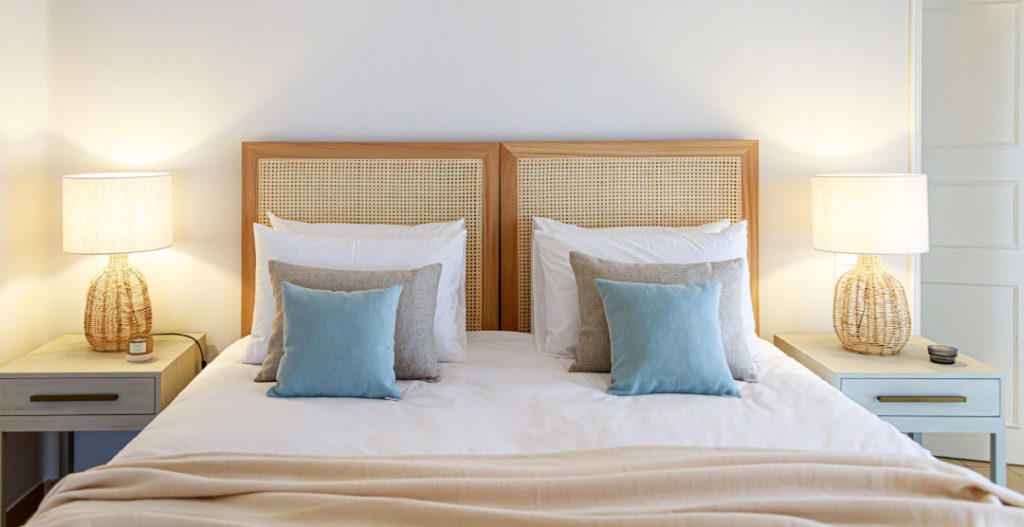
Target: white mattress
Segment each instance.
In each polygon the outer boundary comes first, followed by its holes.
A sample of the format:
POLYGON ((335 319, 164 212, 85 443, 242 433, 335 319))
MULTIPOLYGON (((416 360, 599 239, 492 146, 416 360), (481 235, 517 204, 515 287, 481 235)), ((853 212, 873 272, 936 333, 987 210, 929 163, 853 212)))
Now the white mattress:
POLYGON ((251 381, 259 367, 236 362, 242 351, 241 340, 227 349, 115 458, 126 459, 199 452, 232 452, 307 455, 395 455, 536 453, 638 445, 674 445, 773 448, 930 455, 913 441, 848 399, 764 340, 765 357, 758 365, 759 384, 737 382, 743 398, 664 394, 621 398, 604 393, 610 380, 607 374, 567 373, 567 361, 535 351, 530 335, 506 332, 471 332, 468 363, 442 365, 441 383, 399 382, 403 401, 317 398, 313 399, 270 398, 264 394, 271 384, 251 381))

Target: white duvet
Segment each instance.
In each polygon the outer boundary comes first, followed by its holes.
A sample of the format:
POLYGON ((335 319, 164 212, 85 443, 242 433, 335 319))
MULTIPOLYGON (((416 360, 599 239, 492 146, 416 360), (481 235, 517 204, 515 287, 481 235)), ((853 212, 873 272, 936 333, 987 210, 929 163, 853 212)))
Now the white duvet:
POLYGON ((402 401, 318 398, 312 399, 269 398, 264 394, 271 384, 251 381, 259 366, 237 363, 245 345, 242 340, 229 347, 115 458, 128 459, 197 452, 232 452, 307 455, 393 455, 537 453, 639 445, 778 448, 838 452, 896 453, 928 457, 929 453, 892 427, 849 400, 770 344, 762 341, 766 357, 758 364, 759 384, 737 382, 743 398, 663 394, 620 398, 606 394, 608 374, 567 373, 567 361, 535 351, 531 335, 507 332, 470 332, 468 363, 441 364, 442 380, 436 384, 401 380, 402 401))

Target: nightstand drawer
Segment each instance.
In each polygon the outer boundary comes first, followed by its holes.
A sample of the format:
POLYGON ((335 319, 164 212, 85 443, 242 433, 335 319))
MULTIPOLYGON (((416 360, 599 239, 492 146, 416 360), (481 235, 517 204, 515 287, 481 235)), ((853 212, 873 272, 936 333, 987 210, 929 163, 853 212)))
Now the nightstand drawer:
POLYGON ((996 417, 1001 416, 1000 401, 1000 382, 996 379, 938 378, 874 378, 870 379, 842 379, 841 390, 848 397, 879 416, 951 416, 996 417))
POLYGON ((118 415, 155 414, 155 379, 148 377, 50 377, 39 378, 0 379, 0 415, 11 416, 85 415, 118 415))

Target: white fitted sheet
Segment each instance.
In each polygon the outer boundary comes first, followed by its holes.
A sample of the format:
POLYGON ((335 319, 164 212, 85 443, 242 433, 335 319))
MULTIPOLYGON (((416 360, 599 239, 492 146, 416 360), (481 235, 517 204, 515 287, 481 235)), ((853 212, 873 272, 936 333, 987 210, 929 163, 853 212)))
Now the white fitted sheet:
POLYGON ((536 352, 531 335, 507 332, 470 332, 468 363, 441 364, 442 380, 437 383, 400 381, 403 401, 319 398, 311 399, 270 398, 264 394, 271 384, 251 381, 259 366, 238 363, 244 341, 235 342, 204 370, 191 385, 114 459, 127 459, 200 452, 267 453, 301 455, 396 455, 537 453, 639 445, 776 448, 841 452, 860 451, 928 456, 928 452, 889 425, 851 401, 766 341, 762 341, 766 357, 758 364, 759 384, 738 383, 743 398, 664 394, 621 398, 606 394, 609 374, 567 373, 568 360, 536 352))

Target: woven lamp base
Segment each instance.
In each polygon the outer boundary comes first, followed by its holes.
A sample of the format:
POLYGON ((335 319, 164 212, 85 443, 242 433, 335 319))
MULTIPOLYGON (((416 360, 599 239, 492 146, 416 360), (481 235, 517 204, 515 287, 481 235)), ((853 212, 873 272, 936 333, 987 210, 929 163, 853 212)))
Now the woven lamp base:
POLYGON ((149 337, 152 327, 152 310, 146 282, 141 272, 130 264, 126 254, 111 255, 106 267, 92 279, 88 290, 84 321, 85 336, 92 348, 98 351, 120 351, 127 350, 131 339, 149 337))
POLYGON ((854 268, 842 275, 836 284, 834 300, 833 321, 836 334, 845 349, 858 353, 874 355, 892 355, 900 352, 910 337, 911 319, 904 288, 894 276, 883 269, 878 256, 860 255, 854 268))

